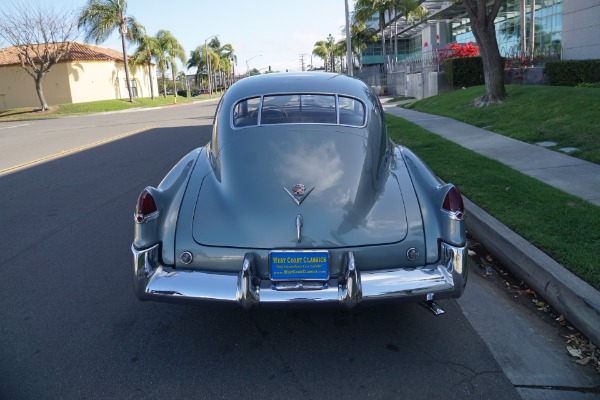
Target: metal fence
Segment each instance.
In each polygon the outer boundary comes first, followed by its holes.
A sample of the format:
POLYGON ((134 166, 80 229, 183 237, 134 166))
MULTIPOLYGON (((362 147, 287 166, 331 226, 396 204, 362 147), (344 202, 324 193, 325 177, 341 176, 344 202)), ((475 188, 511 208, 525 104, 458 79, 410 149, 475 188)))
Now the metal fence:
MULTIPOLYGON (((354 76, 362 80, 375 89, 381 95, 401 96, 406 94, 408 87, 407 75, 421 73, 425 76, 430 72, 443 72, 443 61, 452 50, 447 48, 440 48, 424 53, 408 57, 398 61, 391 57, 387 57, 385 66, 381 65, 370 66, 354 71, 354 76)), ((560 60, 560 53, 555 49, 538 49, 532 54, 523 54, 519 49, 511 48, 509 49, 500 49, 505 58, 505 69, 513 71, 507 71, 507 75, 524 75, 517 71, 533 67, 543 67, 546 62, 560 60)), ((526 83, 544 83, 543 79, 536 82, 523 82, 526 83)))

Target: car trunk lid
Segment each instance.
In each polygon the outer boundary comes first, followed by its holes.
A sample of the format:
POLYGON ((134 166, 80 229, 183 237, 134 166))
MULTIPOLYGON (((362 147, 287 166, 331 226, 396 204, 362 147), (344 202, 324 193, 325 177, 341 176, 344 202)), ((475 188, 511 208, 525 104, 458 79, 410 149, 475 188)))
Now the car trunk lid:
POLYGON ((368 146, 366 130, 338 127, 299 129, 271 126, 238 131, 235 142, 226 144, 221 148, 214 173, 205 177, 198 197, 193 220, 193 237, 199 243, 205 245, 264 249, 279 248, 333 248, 395 243, 403 240, 407 233, 407 221, 403 197, 395 177, 387 171, 387 150, 368 146), (304 198, 294 195, 294 185, 304 185, 304 198), (298 242, 297 216, 302 215, 302 225, 298 242))

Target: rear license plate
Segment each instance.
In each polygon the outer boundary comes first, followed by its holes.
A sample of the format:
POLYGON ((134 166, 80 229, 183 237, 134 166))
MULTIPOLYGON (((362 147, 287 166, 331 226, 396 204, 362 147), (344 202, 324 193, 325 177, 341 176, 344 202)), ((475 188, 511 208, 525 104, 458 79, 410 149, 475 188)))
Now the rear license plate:
POLYGON ((325 280, 329 279, 329 254, 327 250, 311 251, 289 251, 283 250, 281 251, 271 251, 269 254, 270 276, 271 280, 277 281, 286 280, 325 280))

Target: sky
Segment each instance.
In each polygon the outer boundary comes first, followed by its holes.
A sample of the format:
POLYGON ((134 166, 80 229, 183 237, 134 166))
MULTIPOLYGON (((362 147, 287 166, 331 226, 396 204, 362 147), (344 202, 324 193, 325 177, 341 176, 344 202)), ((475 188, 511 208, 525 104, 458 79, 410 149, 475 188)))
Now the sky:
MULTIPOLYGON (((161 29, 169 30, 183 46, 188 58, 191 51, 203 44, 206 39, 213 35, 217 35, 222 45, 231 43, 237 56, 236 73, 245 73, 247 65, 250 69, 255 68, 263 72, 270 66, 273 71, 301 71, 301 54, 305 54, 304 59, 305 65, 310 65, 315 42, 326 39, 330 33, 337 40, 344 39, 345 19, 345 0, 169 0, 127 0, 127 13, 145 26, 148 34, 155 35, 161 29)), ((43 3, 48 2, 60 9, 78 9, 86 4, 86 0, 36 0, 43 3)), ((116 31, 111 37, 99 45, 121 50, 121 43, 116 31)), ((312 62, 315 67, 323 67, 323 60, 313 56, 312 62)), ((29 0, 12 0, 13 3, 23 3, 29 0)), ((351 11, 354 0, 348 0, 351 11)), ((84 34, 80 34, 78 41, 83 41, 84 34)))

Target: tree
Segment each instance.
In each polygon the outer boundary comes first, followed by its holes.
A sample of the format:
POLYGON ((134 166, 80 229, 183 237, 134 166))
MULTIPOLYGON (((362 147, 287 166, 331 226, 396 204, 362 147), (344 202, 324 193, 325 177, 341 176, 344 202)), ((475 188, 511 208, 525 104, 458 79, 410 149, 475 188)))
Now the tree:
POLYGON ((500 8, 501 0, 494 0, 490 7, 487 6, 488 1, 484 0, 460 0, 467 10, 470 20, 472 31, 476 39, 482 59, 486 92, 484 96, 475 99, 474 104, 478 107, 484 107, 496 103, 501 103, 507 96, 504 84, 504 72, 502 66, 500 53, 497 41, 494 21, 500 8))
POLYGON ((206 46, 206 52, 208 72, 209 93, 212 99, 213 90, 217 89, 216 88, 215 75, 215 70, 219 69, 220 59, 220 42, 217 36, 214 36, 206 46))
MULTIPOLYGON (((176 62, 175 59, 179 59, 183 64, 185 61, 185 52, 182 46, 174 36, 167 30, 160 30, 156 36, 160 51, 164 56, 170 66, 173 84, 173 92, 176 99, 177 95, 177 89, 175 77, 177 70, 176 62)), ((163 75, 164 73, 164 67, 163 69, 163 75)))
MULTIPOLYGON (((237 63, 237 58, 234 51, 232 44, 224 44, 220 49, 221 67, 225 73, 229 77, 234 77, 235 73, 234 67, 234 63, 237 63)), ((227 89, 227 81, 225 81, 226 87, 227 89)), ((231 82, 234 80, 230 78, 231 82)))
POLYGON ((69 11, 57 11, 50 6, 43 6, 39 3, 32 5, 14 5, 11 9, 5 6, 0 7, 0 37, 9 44, 14 47, 21 65, 28 75, 32 77, 35 83, 36 90, 43 112, 49 108, 45 98, 42 85, 42 78, 51 71, 52 67, 67 55, 70 49, 72 40, 77 36, 76 24, 69 11))
POLYGON ((190 98, 190 90, 188 82, 186 73, 184 71, 180 71, 177 75, 177 76, 182 84, 187 93, 186 97, 190 98))
POLYGON ((199 84, 203 85, 203 77, 207 76, 206 59, 206 48, 202 45, 196 48, 195 50, 190 52, 190 56, 187 62, 187 67, 188 69, 196 67, 195 81, 197 85, 199 84))
POLYGON ((351 37, 352 49, 353 53, 357 56, 359 65, 359 69, 362 69, 362 51, 367 48, 367 43, 376 43, 378 39, 377 38, 377 32, 372 28, 366 28, 365 23, 354 22, 351 27, 351 37))
POLYGON ((328 63, 330 64, 329 67, 331 72, 335 72, 335 64, 334 53, 336 44, 333 37, 330 33, 327 40, 321 41, 316 42, 312 54, 324 60, 325 71, 328 71, 328 63))
POLYGON ((315 46, 312 52, 313 55, 320 58, 324 60, 324 63, 325 71, 327 71, 328 61, 329 55, 329 51, 327 47, 327 41, 320 41, 316 42, 314 46, 315 46))
POLYGON ((87 5, 81 9, 78 20, 78 28, 83 28, 86 32, 85 41, 94 41, 97 45, 107 40, 116 28, 121 36, 122 47, 129 101, 133 103, 133 94, 130 80, 126 40, 133 43, 143 29, 134 17, 126 15, 127 4, 125 0, 88 0, 87 5))
POLYGON ((338 57, 339 57, 340 63, 340 73, 343 73, 345 68, 344 67, 344 60, 346 57, 347 53, 346 48, 347 50, 347 45, 345 37, 344 39, 339 40, 334 46, 334 55, 338 57))
POLYGON ((133 56, 135 62, 147 62, 149 80, 151 91, 151 99, 154 101, 155 97, 152 74, 152 56, 157 57, 160 51, 156 37, 150 36, 145 34, 145 31, 137 38, 138 46, 136 51, 133 56))
POLYGON ((379 28, 381 32, 383 62, 385 67, 387 62, 386 51, 385 28, 385 12, 389 10, 389 4, 392 0, 356 0, 354 8, 355 10, 355 20, 360 23, 364 23, 369 20, 375 12, 378 16, 379 28))

